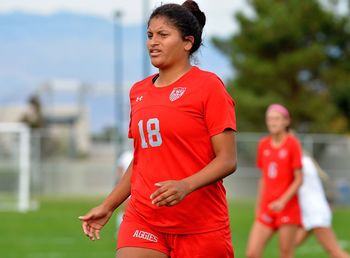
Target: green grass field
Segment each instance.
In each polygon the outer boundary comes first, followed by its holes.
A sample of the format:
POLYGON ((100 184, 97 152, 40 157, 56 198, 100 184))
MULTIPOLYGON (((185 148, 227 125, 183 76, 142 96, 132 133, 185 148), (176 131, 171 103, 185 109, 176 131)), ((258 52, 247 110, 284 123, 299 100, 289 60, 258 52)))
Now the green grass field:
MULTIPOLYGON (((0 257, 9 258, 110 258, 115 256, 115 216, 109 223, 102 232, 102 239, 98 241, 92 242, 81 232, 81 224, 77 218, 79 215, 83 214, 92 207, 100 202, 98 199, 85 199, 43 199, 41 202, 41 208, 37 211, 25 213, 7 212, 0 212, 0 257)), ((253 202, 231 201, 230 206, 231 221, 233 237, 233 241, 236 257, 240 258, 244 256, 248 235, 253 218, 253 202)), ((350 230, 348 224, 350 216, 350 209, 343 209, 339 208, 334 211, 333 225, 339 240, 346 249, 350 252, 350 230)), ((327 258, 324 252, 313 238, 310 238, 304 245, 297 250, 296 257, 304 258, 327 258)), ((265 252, 264 258, 277 258, 277 242, 275 237, 269 244, 265 252)))

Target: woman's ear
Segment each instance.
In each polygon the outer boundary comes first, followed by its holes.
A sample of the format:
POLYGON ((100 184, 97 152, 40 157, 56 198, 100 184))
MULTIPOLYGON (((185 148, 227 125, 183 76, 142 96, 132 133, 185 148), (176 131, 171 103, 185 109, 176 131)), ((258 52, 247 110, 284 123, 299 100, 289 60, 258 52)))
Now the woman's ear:
POLYGON ((185 43, 184 48, 186 51, 190 51, 193 46, 194 42, 194 37, 192 36, 186 36, 185 39, 185 43))

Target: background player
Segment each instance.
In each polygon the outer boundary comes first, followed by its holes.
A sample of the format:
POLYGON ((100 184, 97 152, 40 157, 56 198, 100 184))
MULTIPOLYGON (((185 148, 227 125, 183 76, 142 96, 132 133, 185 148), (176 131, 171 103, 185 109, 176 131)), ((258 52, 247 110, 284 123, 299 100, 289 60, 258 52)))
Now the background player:
POLYGON ((301 224, 300 211, 297 194, 298 189, 302 183, 301 164, 301 148, 297 139, 287 132, 290 125, 290 116, 288 110, 283 106, 279 104, 273 104, 268 107, 266 114, 266 123, 270 135, 262 139, 259 143, 257 157, 257 167, 261 169, 262 175, 259 184, 256 211, 256 220, 253 225, 249 238, 247 252, 247 257, 252 258, 262 257, 264 248, 268 241, 277 230, 279 234, 279 250, 281 258, 289 258, 294 256, 294 245, 297 228, 301 224))
POLYGON ((299 199, 301 207, 303 228, 299 228, 297 233, 296 244, 301 245, 306 238, 312 233, 314 234, 320 244, 327 252, 331 258, 350 258, 350 255, 345 252, 338 244, 335 233, 332 229, 331 222, 332 217, 331 210, 327 201, 325 193, 319 175, 321 174, 325 175, 314 159, 304 151, 302 162, 303 162, 303 183, 299 190, 299 199))
POLYGON ((148 38, 147 45, 152 64, 159 69, 159 73, 151 76, 135 84, 130 91, 131 117, 129 136, 134 139, 134 158, 122 179, 103 203, 80 218, 83 222, 83 230, 90 239, 99 239, 101 229, 109 219, 113 211, 131 194, 131 198, 119 231, 117 249, 117 257, 126 258, 134 257, 143 258, 150 257, 154 258, 177 257, 181 258, 208 257, 233 258, 227 203, 222 179, 236 170, 236 144, 235 135, 236 125, 233 101, 227 92, 222 82, 215 74, 201 70, 190 63, 190 57, 200 47, 202 31, 205 21, 205 16, 194 1, 185 1, 183 5, 173 4, 165 4, 154 10, 149 19, 147 32, 148 38))

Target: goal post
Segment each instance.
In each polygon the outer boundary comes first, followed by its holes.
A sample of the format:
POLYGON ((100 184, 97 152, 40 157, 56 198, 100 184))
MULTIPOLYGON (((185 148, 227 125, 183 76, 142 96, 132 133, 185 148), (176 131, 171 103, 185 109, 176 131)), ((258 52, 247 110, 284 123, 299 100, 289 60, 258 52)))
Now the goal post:
POLYGON ((0 210, 15 210, 23 212, 30 210, 30 187, 31 183, 30 172, 30 130, 24 123, 0 123, 0 210))

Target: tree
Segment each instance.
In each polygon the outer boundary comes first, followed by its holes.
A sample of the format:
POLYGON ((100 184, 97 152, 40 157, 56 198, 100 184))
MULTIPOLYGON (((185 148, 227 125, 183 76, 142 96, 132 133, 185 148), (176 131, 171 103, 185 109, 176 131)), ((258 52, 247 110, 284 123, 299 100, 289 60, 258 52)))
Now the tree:
POLYGON ((264 120, 264 113, 268 105, 275 102, 284 104, 290 109, 293 119, 293 125, 297 130, 305 132, 344 132, 350 130, 350 20, 348 15, 339 15, 330 8, 334 5, 334 1, 328 3, 328 9, 317 0, 302 1, 298 0, 253 0, 249 2, 254 12, 252 17, 239 13, 235 15, 240 28, 239 32, 227 39, 212 38, 214 45, 230 57, 234 69, 235 78, 228 82, 228 89, 237 102, 236 107, 240 130, 260 131, 265 129, 264 120))

